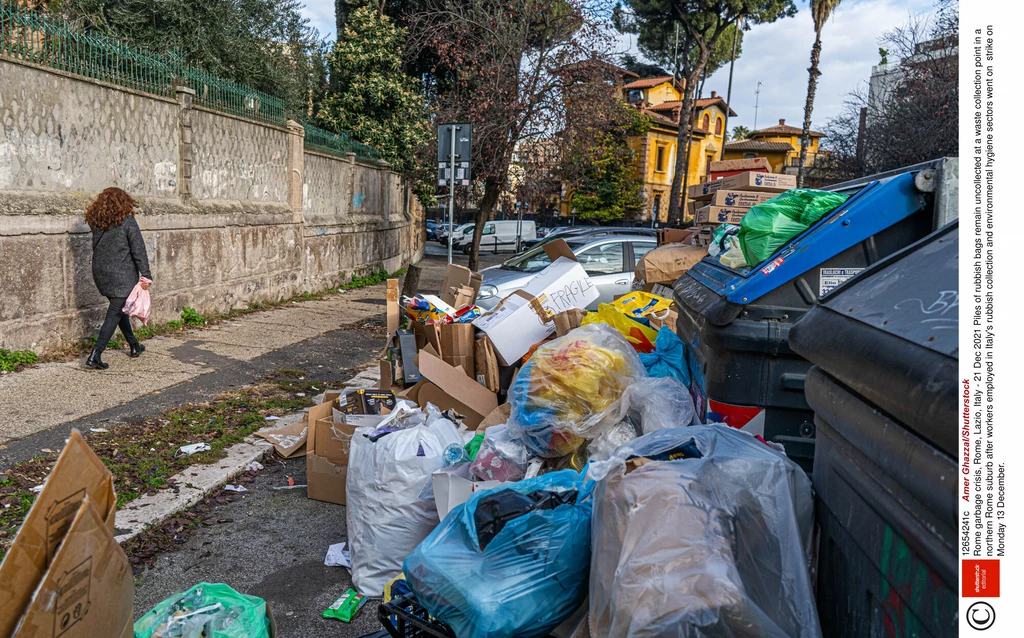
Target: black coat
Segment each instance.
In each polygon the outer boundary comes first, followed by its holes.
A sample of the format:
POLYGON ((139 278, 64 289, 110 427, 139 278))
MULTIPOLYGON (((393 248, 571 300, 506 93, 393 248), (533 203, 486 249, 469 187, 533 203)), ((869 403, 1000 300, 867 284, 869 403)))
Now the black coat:
POLYGON ((139 226, 133 216, 128 216, 120 225, 112 227, 108 230, 92 229, 93 251, 92 270, 95 283, 101 294, 109 298, 127 298, 141 276, 152 280, 145 244, 139 226))

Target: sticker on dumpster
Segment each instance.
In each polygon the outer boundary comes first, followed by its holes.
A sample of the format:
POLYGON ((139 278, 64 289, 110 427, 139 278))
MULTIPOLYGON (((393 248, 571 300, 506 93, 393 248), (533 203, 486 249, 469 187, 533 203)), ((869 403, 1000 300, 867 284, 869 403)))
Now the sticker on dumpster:
POLYGON ((864 268, 821 268, 819 280, 819 297, 826 295, 844 282, 860 273, 864 268))
POLYGON ((784 258, 780 256, 768 263, 761 271, 764 275, 768 275, 776 269, 780 265, 784 262, 784 258))

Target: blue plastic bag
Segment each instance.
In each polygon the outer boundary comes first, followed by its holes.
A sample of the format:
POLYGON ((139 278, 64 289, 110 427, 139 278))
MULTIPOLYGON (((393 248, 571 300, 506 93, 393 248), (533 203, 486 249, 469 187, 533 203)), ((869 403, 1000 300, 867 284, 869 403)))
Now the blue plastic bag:
POLYGON ((670 328, 663 326, 659 331, 655 341, 655 350, 650 353, 640 353, 639 357, 650 377, 660 378, 665 377, 673 377, 688 387, 690 383, 690 376, 684 356, 684 343, 670 328))
POLYGON ((460 638, 528 638, 544 636, 568 617, 581 605, 587 594, 590 557, 591 483, 586 483, 581 475, 573 470, 561 470, 475 494, 465 503, 453 509, 441 523, 405 560, 404 571, 409 586, 430 615, 448 624, 460 638), (578 490, 576 502, 545 510, 534 510, 512 519, 481 549, 474 515, 480 500, 503 490, 513 490, 523 495, 544 490, 559 492, 578 490))

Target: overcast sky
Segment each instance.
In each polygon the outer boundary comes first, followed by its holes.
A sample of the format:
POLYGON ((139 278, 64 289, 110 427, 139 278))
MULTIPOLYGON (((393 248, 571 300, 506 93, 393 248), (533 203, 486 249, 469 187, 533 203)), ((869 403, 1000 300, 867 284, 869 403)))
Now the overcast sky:
MULTIPOLYGON (((758 81, 763 82, 757 115, 757 128, 774 125, 782 117, 791 125, 802 126, 810 48, 813 43, 813 27, 806 0, 797 0, 797 16, 768 25, 755 26, 745 34, 743 55, 737 60, 734 76, 732 106, 739 116, 730 120, 729 127, 739 124, 754 129, 755 111, 755 92, 758 81)), ((843 0, 824 29, 819 81, 812 125, 818 129, 841 110, 845 96, 867 82, 873 65, 878 63, 878 39, 884 31, 906 22, 911 14, 930 13, 933 0, 843 0)), ((305 0, 305 14, 324 37, 333 40, 335 36, 334 0, 305 0)), ((714 90, 725 96, 728 85, 728 66, 708 79, 705 85, 705 95, 714 90)), ((622 37, 622 51, 634 48, 632 37, 622 37)))

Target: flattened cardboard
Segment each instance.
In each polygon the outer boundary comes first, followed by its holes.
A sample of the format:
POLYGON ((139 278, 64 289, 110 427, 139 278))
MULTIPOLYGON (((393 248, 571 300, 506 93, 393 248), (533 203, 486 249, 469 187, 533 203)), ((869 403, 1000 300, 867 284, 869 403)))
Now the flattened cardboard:
POLYGON ((737 225, 741 223, 743 218, 750 209, 744 208, 734 208, 714 206, 705 206, 698 210, 696 218, 696 223, 703 224, 720 224, 725 223, 737 225))
POLYGON ((293 458, 305 455, 307 451, 308 421, 304 419, 293 424, 272 431, 262 432, 256 432, 255 436, 263 438, 272 444, 279 455, 283 458, 293 458))
POLYGON ((544 244, 544 250, 550 261, 554 263, 558 258, 563 257, 572 261, 579 262, 572 250, 564 239, 559 238, 544 244))
POLYGON ((452 408, 466 417, 464 421, 467 426, 475 428, 497 405, 497 396, 463 372, 444 362, 429 347, 419 352, 418 363, 424 378, 431 382, 419 388, 416 401, 423 408, 428 403, 433 403, 442 410, 452 408))
POLYGON ((475 374, 475 354, 474 329, 471 324, 451 324, 440 326, 439 337, 440 352, 442 360, 454 367, 461 367, 469 374, 475 374))
POLYGON ((662 284, 671 285, 684 273, 707 255, 707 247, 673 244, 660 247, 645 254, 636 267, 634 275, 635 279, 648 285, 653 284, 662 284))
POLYGON ((474 348, 474 360, 475 376, 478 383, 484 386, 489 390, 496 393, 499 389, 499 373, 497 356, 488 337, 485 335, 475 341, 474 348))
POLYGON ((386 310, 387 330, 389 335, 395 335, 399 328, 399 279, 387 279, 387 285, 386 310))
POLYGON ((476 292, 472 287, 465 285, 457 288, 453 288, 454 298, 452 306, 458 310, 460 310, 475 303, 476 297, 476 292))
POLYGON ((126 623, 131 629, 134 584, 127 558, 113 537, 116 507, 112 476, 78 431, 73 429, 66 445, 16 536, 0 568, 0 635, 11 636, 21 620, 20 636, 58 636, 75 624, 80 630, 75 635, 123 635, 126 623), (76 622, 60 627, 65 621, 63 615, 57 617, 54 607, 40 608, 45 601, 56 602, 63 611, 69 603, 72 614, 80 599, 77 592, 91 592, 92 606, 80 611, 76 622), (66 572, 83 579, 76 586, 56 593, 52 587, 55 581, 67 586, 66 572), (80 566, 89 553, 97 560, 90 565, 80 566))

